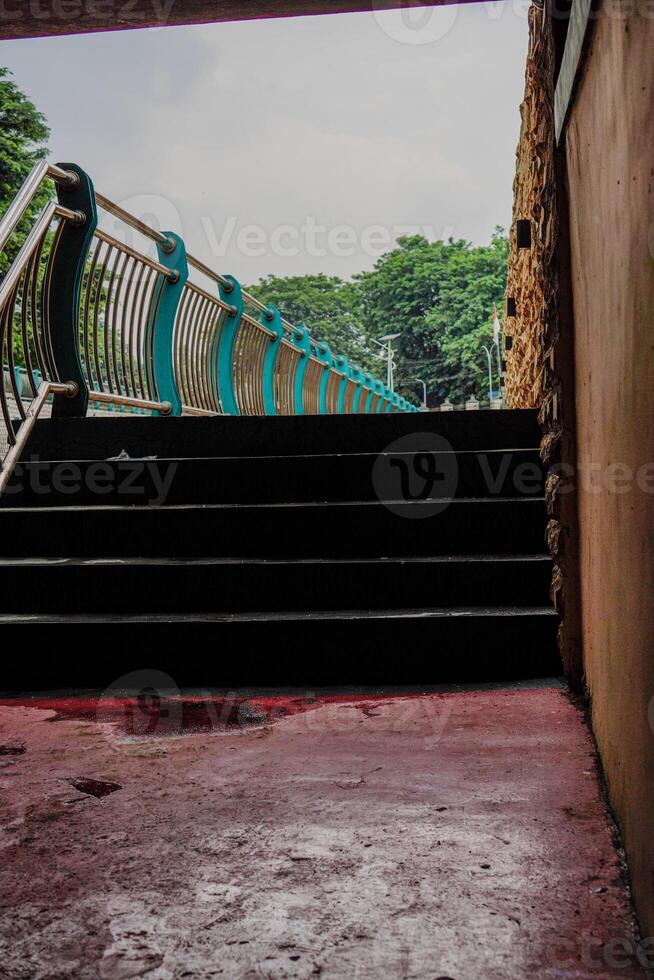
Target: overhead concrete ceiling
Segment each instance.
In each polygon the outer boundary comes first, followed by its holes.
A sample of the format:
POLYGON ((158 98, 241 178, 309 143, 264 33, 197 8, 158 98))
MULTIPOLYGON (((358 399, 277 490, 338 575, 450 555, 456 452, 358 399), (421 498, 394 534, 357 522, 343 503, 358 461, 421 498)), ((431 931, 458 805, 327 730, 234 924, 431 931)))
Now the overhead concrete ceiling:
MULTIPOLYGON (((10 39, 189 24, 365 11, 442 5, 456 0, 333 0, 4 0, 0 5, 0 39, 10 39)), ((474 2, 474 0, 459 0, 459 2, 474 2)))

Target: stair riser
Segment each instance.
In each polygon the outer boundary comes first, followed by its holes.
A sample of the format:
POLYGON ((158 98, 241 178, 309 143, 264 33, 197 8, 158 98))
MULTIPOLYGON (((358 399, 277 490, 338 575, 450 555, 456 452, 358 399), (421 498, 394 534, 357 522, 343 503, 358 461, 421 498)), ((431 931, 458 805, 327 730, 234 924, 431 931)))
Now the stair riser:
POLYGON ((469 618, 367 620, 222 623, 213 625, 213 639, 206 634, 194 641, 186 634, 183 654, 138 653, 135 643, 128 651, 102 656, 68 650, 58 655, 35 653, 23 658, 13 658, 3 673, 2 690, 36 690, 71 686, 106 688, 131 671, 146 669, 168 673, 178 687, 199 685, 233 688, 248 685, 302 686, 307 693, 320 684, 426 684, 491 681, 549 676, 560 673, 561 667, 556 645, 557 620, 554 616, 501 616, 469 618))
POLYGON ((250 417, 181 418, 111 417, 83 419, 42 420, 37 422, 27 449, 27 456, 33 452, 45 459, 105 459, 126 450, 131 456, 152 455, 171 457, 244 456, 285 454, 294 455, 318 453, 383 452, 389 444, 400 438, 409 440, 404 448, 409 449, 413 436, 422 444, 425 433, 436 433, 448 440, 457 451, 499 448, 533 448, 539 445, 541 435, 535 410, 489 411, 367 416, 307 416, 268 418, 250 417))
POLYGON ((0 569, 0 586, 4 613, 75 613, 82 609, 90 613, 183 613, 195 610, 232 613, 243 612, 404 608, 467 606, 539 606, 547 604, 552 565, 547 561, 515 561, 488 562, 352 563, 231 565, 227 566, 122 564, 110 565, 21 565, 0 569))
POLYGON ((212 459, 104 462, 92 461, 21 464, 2 500, 2 506, 73 506, 115 504, 266 503, 405 499, 408 490, 410 496, 424 495, 425 499, 543 495, 545 473, 536 450, 499 453, 460 454, 456 457, 435 454, 429 458, 404 455, 391 457, 398 466, 381 468, 378 455, 212 459), (431 465, 427 477, 423 476, 425 463, 431 465))
POLYGON ((536 554, 544 552, 545 507, 542 500, 481 502, 451 502, 437 514, 431 512, 436 505, 398 505, 392 510, 381 504, 206 509, 198 507, 163 510, 155 508, 110 508, 98 510, 8 510, 0 513, 0 557, 145 557, 338 558, 467 554, 536 554), (417 518, 418 513, 432 516, 417 518))

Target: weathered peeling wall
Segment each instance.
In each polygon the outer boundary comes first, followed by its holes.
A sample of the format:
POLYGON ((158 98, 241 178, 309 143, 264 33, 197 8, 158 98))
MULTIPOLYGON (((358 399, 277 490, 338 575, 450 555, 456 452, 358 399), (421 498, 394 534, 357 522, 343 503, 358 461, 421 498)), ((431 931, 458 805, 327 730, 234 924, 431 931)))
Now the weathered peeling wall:
POLYGON ((574 318, 582 624, 585 669, 592 702, 592 718, 613 805, 623 833, 642 932, 654 937, 654 532, 654 121, 654 18, 644 2, 633 7, 602 6, 591 38, 591 46, 567 128, 566 149, 570 217, 570 244, 574 318))
POLYGON ((569 301, 565 197, 561 183, 561 154, 555 150, 553 100, 555 57, 552 19, 543 16, 543 8, 534 3, 529 11, 529 40, 520 138, 516 155, 513 216, 506 297, 515 300, 515 315, 505 315, 504 336, 512 336, 512 347, 507 353, 506 397, 509 408, 539 407, 543 435, 540 454, 551 471, 545 488, 548 512, 547 543, 554 558, 551 596, 560 616, 559 645, 566 674, 576 691, 583 687, 579 617, 576 491, 561 464, 568 465, 576 460, 573 360, 571 318, 567 316, 569 301), (516 232, 517 220, 530 221, 531 248, 517 249, 516 232), (565 295, 563 304, 559 303, 562 283, 565 295))
POLYGON ((553 179, 552 175, 553 159, 551 81, 553 52, 542 8, 534 4, 529 8, 529 40, 525 76, 525 94, 520 108, 521 128, 516 155, 516 168, 513 187, 514 197, 507 282, 507 297, 516 301, 516 316, 510 316, 505 312, 503 335, 512 337, 512 348, 505 353, 506 365, 505 396, 509 408, 539 408, 543 397, 546 323, 546 295, 548 288, 544 256, 551 247, 554 236, 553 179), (526 218, 531 223, 532 245, 530 249, 518 249, 516 239, 516 221, 526 218))

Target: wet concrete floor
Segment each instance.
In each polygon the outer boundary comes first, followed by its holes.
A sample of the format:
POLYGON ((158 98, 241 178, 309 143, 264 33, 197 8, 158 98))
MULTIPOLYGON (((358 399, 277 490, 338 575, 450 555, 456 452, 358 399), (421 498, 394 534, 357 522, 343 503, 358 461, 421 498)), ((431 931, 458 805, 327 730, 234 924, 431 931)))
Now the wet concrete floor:
POLYGON ((558 681, 509 687, 386 691, 189 692, 167 697, 63 693, 0 700, 0 977, 23 978, 234 978, 428 978, 579 978, 646 977, 647 951, 636 945, 628 893, 584 717, 558 681))

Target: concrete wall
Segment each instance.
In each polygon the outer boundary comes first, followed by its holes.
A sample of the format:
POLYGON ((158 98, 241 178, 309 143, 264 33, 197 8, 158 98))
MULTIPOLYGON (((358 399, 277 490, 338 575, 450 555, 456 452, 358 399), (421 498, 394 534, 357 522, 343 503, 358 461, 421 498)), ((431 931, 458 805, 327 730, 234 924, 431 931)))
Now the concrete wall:
POLYGON ((591 38, 591 47, 566 133, 574 321, 578 457, 582 624, 585 667, 591 696, 594 727, 607 778, 610 798, 624 835, 642 933, 654 937, 654 701, 654 586, 654 220, 654 16, 636 1, 636 8, 627 19, 603 5, 591 38), (619 478, 640 471, 640 483, 619 478))

